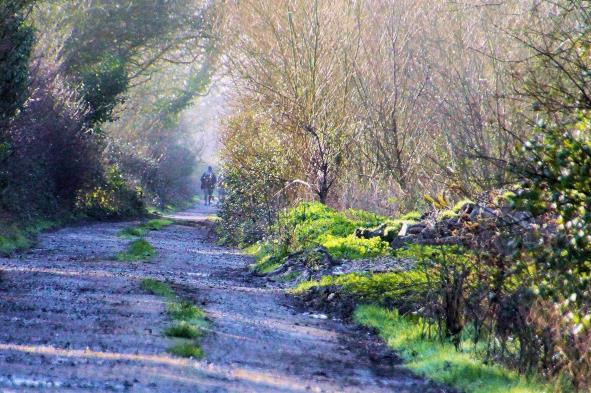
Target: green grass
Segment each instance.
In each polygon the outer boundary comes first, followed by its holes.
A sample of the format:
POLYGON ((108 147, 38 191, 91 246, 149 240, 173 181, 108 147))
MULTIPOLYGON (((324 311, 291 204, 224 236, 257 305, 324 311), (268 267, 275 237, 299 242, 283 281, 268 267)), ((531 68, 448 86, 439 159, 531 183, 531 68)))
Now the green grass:
POLYGON ((34 244, 33 240, 36 235, 44 231, 55 228, 63 222, 43 219, 36 219, 25 225, 11 224, 6 224, 0 225, 0 255, 9 255, 17 251, 22 251, 29 248, 34 244))
POLYGON ((280 276, 280 281, 284 282, 288 282, 293 280, 297 278, 298 277, 300 273, 296 271, 291 271, 280 276))
POLYGON ((147 241, 143 239, 139 239, 130 243, 126 251, 118 253, 115 258, 119 261, 136 261, 147 260, 151 258, 156 255, 156 251, 152 245, 147 241))
MULTIPOLYGON (((527 379, 515 372, 497 365, 485 365, 469 349, 459 353, 451 343, 443 343, 423 337, 418 323, 399 315, 397 311, 392 311, 376 306, 359 306, 354 313, 355 321, 364 326, 376 329, 389 347, 397 351, 405 361, 405 366, 417 373, 435 381, 447 384, 468 393, 540 393, 552 391, 549 386, 527 379)), ((469 348, 471 344, 467 343, 462 347, 469 348)))
POLYGON ((204 311, 199 308, 188 302, 175 302, 168 305, 167 311, 169 315, 173 320, 182 321, 197 321, 202 320, 206 317, 204 311))
POLYGON ((152 279, 145 279, 140 282, 140 287, 144 290, 152 294, 168 298, 167 313, 174 323, 164 331, 165 336, 181 339, 167 351, 177 356, 186 357, 191 357, 199 359, 203 357, 203 351, 200 345, 200 340, 203 335, 203 331, 208 325, 205 312, 201 309, 187 301, 176 301, 178 298, 170 286, 164 282, 152 279))
POLYGON ((164 333, 166 336, 180 338, 193 339, 201 337, 202 333, 201 329, 194 325, 184 321, 182 321, 171 326, 166 329, 164 333))
POLYGON ((16 251, 21 251, 26 249, 30 247, 32 243, 24 231, 19 230, 15 229, 15 230, 3 236, 0 236, 0 255, 8 255, 16 251))
POLYGON ((284 257, 287 255, 286 252, 282 252, 279 247, 269 242, 261 242, 250 246, 244 249, 245 252, 255 258, 255 263, 251 268, 257 273, 264 274, 270 273, 280 267, 284 257))
POLYGON ((152 219, 142 224, 137 226, 124 229, 119 232, 119 236, 126 237, 142 237, 151 231, 157 231, 173 223, 173 221, 166 219, 152 219))
POLYGON ((410 305, 415 298, 419 299, 423 296, 427 277, 423 271, 413 270, 405 272, 394 272, 370 274, 354 273, 332 276, 323 276, 319 281, 309 281, 303 282, 289 291, 293 294, 301 294, 313 288, 322 287, 336 287, 345 293, 352 296, 360 303, 370 303, 389 304, 403 298, 410 305))
POLYGON ((371 239, 358 238, 354 235, 356 228, 372 228, 382 224, 386 224, 386 232, 393 237, 399 232, 403 224, 411 224, 420 218, 421 212, 410 212, 397 219, 392 219, 366 211, 350 209, 342 211, 338 211, 316 202, 302 203, 282 214, 274 228, 274 233, 288 234, 287 238, 280 240, 270 240, 252 245, 244 250, 249 254, 255 257, 256 261, 253 268, 258 274, 266 274, 279 268, 289 254, 319 246, 324 247, 334 259, 356 259, 371 258, 388 255, 392 252, 388 242, 376 237, 371 239))
POLYGON ((138 227, 130 227, 125 229, 124 229, 119 232, 119 236, 128 238, 135 237, 142 237, 146 235, 148 231, 144 228, 138 227))
POLYGON ((185 341, 179 342, 169 349, 168 352, 174 355, 181 357, 200 359, 203 358, 204 354, 203 349, 197 344, 192 340, 190 341, 185 341))
POLYGON ((456 213, 459 213, 460 210, 464 205, 469 204, 474 204, 474 202, 472 200, 468 199, 463 199, 454 204, 451 210, 456 213))
POLYGON ((186 200, 176 202, 175 204, 167 204, 162 207, 150 206, 147 208, 148 213, 153 214, 161 215, 169 213, 174 213, 178 211, 187 209, 193 207, 197 203, 201 202, 201 195, 195 195, 190 198, 186 200))
POLYGON ((164 282, 152 279, 143 279, 140 284, 140 287, 144 290, 152 294, 165 297, 168 299, 174 299, 176 296, 174 292, 170 286, 164 282))
POLYGON ((392 249, 390 248, 389 244, 378 237, 375 237, 370 239, 358 238, 353 235, 349 235, 345 237, 337 237, 330 235, 326 235, 319 239, 320 245, 324 247, 332 257, 339 259, 352 259, 373 258, 388 255, 392 253, 392 249))

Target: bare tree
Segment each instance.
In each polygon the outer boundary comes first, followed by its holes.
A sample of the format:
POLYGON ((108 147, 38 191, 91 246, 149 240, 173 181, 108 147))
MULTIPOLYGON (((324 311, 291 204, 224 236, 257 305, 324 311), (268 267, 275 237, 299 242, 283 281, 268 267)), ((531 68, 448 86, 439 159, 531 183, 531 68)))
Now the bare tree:
POLYGON ((227 68, 236 80, 238 93, 266 108, 278 132, 283 133, 285 142, 294 148, 294 160, 299 160, 299 166, 305 179, 301 179, 316 193, 321 202, 325 203, 333 186, 341 174, 350 145, 356 134, 357 126, 353 119, 353 65, 359 52, 356 21, 356 6, 344 1, 324 1, 314 0, 298 1, 282 0, 269 7, 265 0, 249 0, 230 5, 225 32, 238 31, 227 40, 228 56, 227 68))

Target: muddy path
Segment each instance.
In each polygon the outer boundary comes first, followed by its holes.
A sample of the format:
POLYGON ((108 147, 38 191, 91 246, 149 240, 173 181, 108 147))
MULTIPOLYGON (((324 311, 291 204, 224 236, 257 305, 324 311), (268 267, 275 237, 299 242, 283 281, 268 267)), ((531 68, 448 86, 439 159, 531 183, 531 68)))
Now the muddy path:
POLYGON ((204 208, 193 208, 174 217, 187 222, 150 233, 146 239, 157 248, 158 256, 148 263, 116 262, 112 257, 130 241, 117 236, 118 231, 135 223, 100 223, 68 228, 42 235, 36 248, 15 257, 0 260, 0 392, 43 391, 74 392, 86 391, 183 392, 438 392, 443 390, 406 372, 391 355, 371 336, 337 320, 315 318, 294 308, 280 290, 249 274, 246 266, 253 261, 236 251, 217 246, 209 239, 207 227, 200 225, 212 212, 204 208), (143 292, 138 285, 143 277, 169 281, 180 293, 205 309, 212 322, 203 342, 205 357, 201 361, 174 357, 166 352, 173 341, 162 334, 168 323, 163 299, 143 292))

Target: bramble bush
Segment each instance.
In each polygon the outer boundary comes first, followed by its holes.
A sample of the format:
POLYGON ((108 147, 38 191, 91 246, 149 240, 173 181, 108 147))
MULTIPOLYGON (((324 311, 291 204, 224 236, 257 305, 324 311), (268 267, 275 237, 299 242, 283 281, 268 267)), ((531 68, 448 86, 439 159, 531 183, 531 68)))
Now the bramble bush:
POLYGON ((105 184, 94 188, 90 191, 80 193, 76 201, 76 206, 77 210, 91 217, 101 219, 131 217, 146 214, 145 206, 143 200, 141 188, 131 189, 115 165, 108 170, 105 184))

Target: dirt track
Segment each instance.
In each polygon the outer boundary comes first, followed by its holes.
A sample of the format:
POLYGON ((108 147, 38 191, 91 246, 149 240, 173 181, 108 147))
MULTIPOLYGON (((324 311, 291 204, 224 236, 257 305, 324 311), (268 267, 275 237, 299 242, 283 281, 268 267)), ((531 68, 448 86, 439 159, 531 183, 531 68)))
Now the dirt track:
MULTIPOLYGON (((117 236, 118 231, 133 224, 129 223, 101 223, 69 228, 41 235, 37 248, 13 258, 0 260, 0 392, 41 391, 77 392, 81 391, 180 392, 437 392, 442 390, 411 375, 396 365, 396 359, 382 349, 375 339, 339 321, 318 319, 294 309, 280 290, 250 275, 246 268, 251 261, 237 251, 217 246, 208 239, 208 230, 198 225, 174 225, 148 235, 146 239, 156 247, 159 255, 148 263, 130 263, 113 261, 112 256, 125 247, 128 241, 117 236), (200 361, 177 358, 165 353, 173 341, 161 335, 168 323, 163 299, 143 293, 139 286, 140 279, 149 277, 169 281, 180 293, 205 309, 213 323, 203 342, 205 357, 200 361)), ((202 222, 212 212, 204 208, 196 208, 175 216, 192 224, 202 222)))

